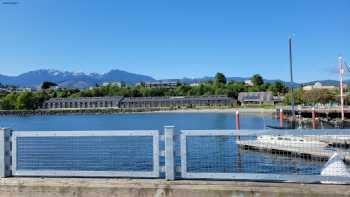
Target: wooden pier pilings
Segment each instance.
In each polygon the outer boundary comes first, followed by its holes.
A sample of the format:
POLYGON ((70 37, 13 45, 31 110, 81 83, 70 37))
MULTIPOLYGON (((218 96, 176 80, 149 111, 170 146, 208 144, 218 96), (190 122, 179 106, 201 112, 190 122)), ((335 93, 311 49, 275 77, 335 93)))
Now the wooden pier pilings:
MULTIPOLYGON (((314 108, 314 112, 316 115, 316 117, 322 117, 335 118, 339 118, 341 117, 341 113, 339 108, 314 108)), ((295 113, 296 115, 300 115, 302 117, 308 118, 312 118, 313 110, 313 108, 304 108, 300 109, 296 109, 295 113)), ((283 109, 284 116, 287 118, 291 116, 292 112, 290 109, 283 109)), ((348 108, 347 108, 344 110, 345 118, 350 119, 350 109, 348 108)), ((281 109, 276 109, 276 113, 278 114, 280 110, 281 109)))

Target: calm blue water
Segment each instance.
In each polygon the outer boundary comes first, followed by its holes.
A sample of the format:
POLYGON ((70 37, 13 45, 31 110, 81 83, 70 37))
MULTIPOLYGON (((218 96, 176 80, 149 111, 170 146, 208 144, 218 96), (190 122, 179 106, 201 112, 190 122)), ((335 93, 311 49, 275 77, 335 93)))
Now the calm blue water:
MULTIPOLYGON (((0 127, 9 127, 18 130, 108 130, 131 129, 163 129, 164 126, 169 125, 174 125, 178 129, 231 129, 235 128, 235 119, 234 114, 228 113, 143 113, 141 114, 125 114, 103 115, 61 115, 39 116, 27 116, 23 117, 13 116, 4 116, 0 117, 0 127)), ((271 115, 261 114, 255 115, 250 113, 245 114, 241 113, 241 129, 261 129, 268 125, 278 125, 277 121, 273 119, 271 115)))
MULTIPOLYGON (((49 138, 19 138, 17 145, 17 168, 31 170, 41 169, 52 170, 101 170, 105 171, 122 170, 139 170, 148 171, 153 168, 152 157, 152 140, 146 137, 137 139, 125 137, 121 138, 89 137, 77 139, 71 137, 55 139, 49 138)), ((142 130, 149 129, 162 131, 165 125, 175 125, 177 134, 182 129, 235 129, 235 123, 234 114, 226 113, 146 113, 142 114, 87 115, 66 115, 32 116, 21 117, 15 116, 0 116, 0 127, 9 127, 15 130, 53 131, 76 130, 116 130, 131 129, 142 130)), ((188 137, 187 144, 187 171, 192 172, 243 172, 266 173, 299 174, 319 174, 324 162, 311 161, 249 150, 244 150, 237 148, 234 137, 222 137, 188 137)), ((279 125, 278 120, 274 120, 270 114, 242 114, 241 115, 241 129, 263 129, 268 125, 279 125)), ((178 134, 176 140, 176 165, 180 166, 180 150, 178 134)), ((164 166, 164 158, 160 157, 160 164, 164 166)), ((161 142, 160 147, 164 148, 164 143, 161 142)))

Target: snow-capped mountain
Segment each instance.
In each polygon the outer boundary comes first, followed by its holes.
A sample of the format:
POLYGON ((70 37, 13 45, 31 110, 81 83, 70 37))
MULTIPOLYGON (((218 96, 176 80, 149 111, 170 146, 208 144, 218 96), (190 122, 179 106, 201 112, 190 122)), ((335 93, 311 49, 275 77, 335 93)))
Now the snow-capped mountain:
POLYGON ((122 81, 128 84, 134 84, 143 81, 154 81, 154 78, 144 75, 136 74, 123 71, 115 69, 103 74, 93 73, 88 74, 80 72, 75 72, 63 71, 48 69, 41 69, 24 73, 17 76, 12 76, 0 75, 0 83, 4 84, 20 86, 21 87, 38 87, 43 81, 47 81, 54 82, 60 85, 68 87, 80 88, 84 88, 105 82, 116 81, 122 81))

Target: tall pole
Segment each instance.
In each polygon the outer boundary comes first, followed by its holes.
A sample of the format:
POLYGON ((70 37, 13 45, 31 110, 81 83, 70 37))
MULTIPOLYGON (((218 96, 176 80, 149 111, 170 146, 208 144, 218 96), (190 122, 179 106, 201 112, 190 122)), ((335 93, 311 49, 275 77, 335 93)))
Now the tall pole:
POLYGON ((340 78, 340 96, 341 112, 341 119, 343 122, 345 118, 344 115, 344 103, 343 86, 343 77, 344 73, 343 60, 341 56, 339 56, 338 59, 339 68, 340 78))
POLYGON ((294 127, 295 115, 295 108, 294 104, 295 105, 294 101, 293 86, 294 83, 293 78, 293 68, 292 51, 292 37, 289 37, 289 60, 290 74, 291 90, 291 103, 292 119, 292 123, 294 127))

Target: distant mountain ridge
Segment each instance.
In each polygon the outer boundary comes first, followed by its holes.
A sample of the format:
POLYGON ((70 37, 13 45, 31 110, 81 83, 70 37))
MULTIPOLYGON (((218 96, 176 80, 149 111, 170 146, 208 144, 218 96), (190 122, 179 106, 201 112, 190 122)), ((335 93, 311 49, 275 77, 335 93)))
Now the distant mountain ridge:
POLYGON ((137 74, 115 69, 103 74, 91 73, 90 74, 65 71, 54 70, 48 69, 40 69, 38 70, 30 71, 16 76, 12 76, 0 75, 0 83, 10 85, 14 85, 22 87, 38 87, 44 81, 49 81, 54 82, 58 84, 63 87, 76 88, 85 88, 106 82, 113 81, 122 81, 128 84, 135 84, 142 81, 155 81, 155 79, 149 76, 145 75, 137 74))
MULTIPOLYGON (((140 82, 153 82, 157 80, 150 76, 132 73, 121 70, 115 69, 103 74, 93 73, 88 74, 80 72, 75 72, 63 71, 48 69, 41 69, 37 70, 31 71, 16 76, 12 76, 0 75, 0 83, 8 85, 15 85, 21 87, 39 87, 43 81, 49 81, 57 83, 60 87, 73 88, 77 88, 79 89, 86 88, 107 82, 117 81, 120 82, 124 82, 127 84, 133 85, 140 82)), ((201 78, 193 78, 171 79, 163 79, 158 81, 179 81, 183 83, 189 84, 194 83, 199 83, 215 79, 212 77, 203 77, 201 78)), ((268 83, 272 83, 276 81, 280 81, 284 83, 290 87, 297 87, 303 85, 308 85, 313 84, 318 81, 313 81, 300 84, 296 83, 290 84, 292 83, 280 80, 274 80, 264 79, 264 81, 268 83)), ((227 77, 227 81, 239 81, 243 82, 251 78, 247 77, 227 77)), ((318 80, 324 85, 334 85, 336 86, 340 83, 336 80, 318 80)), ((345 80, 344 82, 349 84, 350 80, 345 80)))

